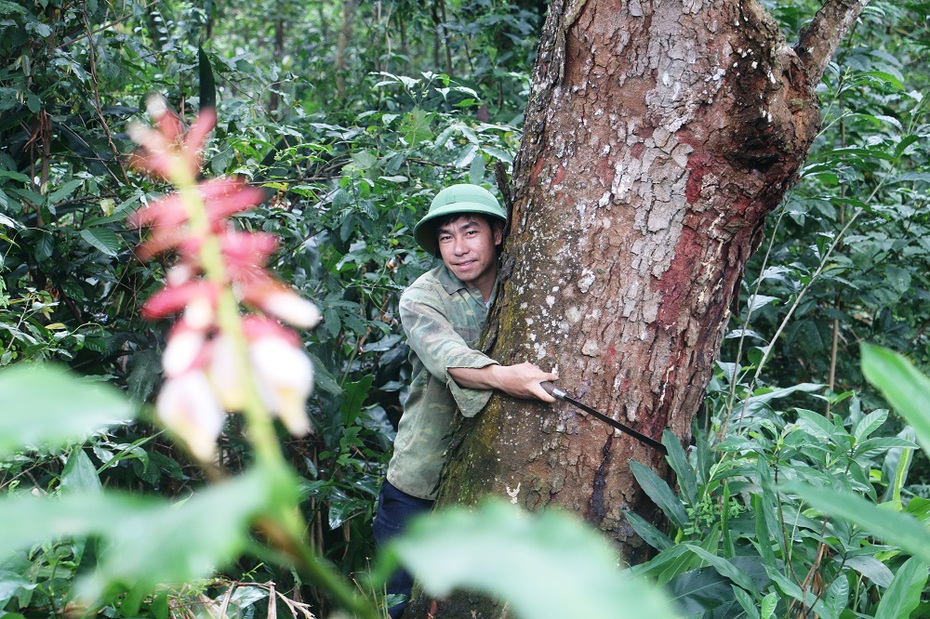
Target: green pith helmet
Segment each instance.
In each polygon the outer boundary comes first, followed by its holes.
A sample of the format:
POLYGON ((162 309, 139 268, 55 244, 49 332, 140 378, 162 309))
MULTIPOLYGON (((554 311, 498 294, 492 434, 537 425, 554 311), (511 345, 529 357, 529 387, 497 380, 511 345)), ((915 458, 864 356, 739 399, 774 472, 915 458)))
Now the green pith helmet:
POLYGON ((429 211, 415 226, 414 235, 421 247, 434 256, 439 256, 438 246, 434 224, 437 219, 452 214, 463 213, 479 213, 500 219, 506 224, 507 214, 494 195, 487 190, 479 186, 471 184, 457 184, 441 190, 432 200, 429 211))

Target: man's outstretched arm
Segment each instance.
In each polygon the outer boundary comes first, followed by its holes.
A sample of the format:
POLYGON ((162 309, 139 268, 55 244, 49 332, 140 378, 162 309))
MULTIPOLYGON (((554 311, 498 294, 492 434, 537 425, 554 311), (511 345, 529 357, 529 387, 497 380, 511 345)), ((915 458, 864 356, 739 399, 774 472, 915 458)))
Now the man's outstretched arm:
POLYGON ((526 399, 537 399, 551 403, 557 401, 541 387, 540 383, 547 381, 554 381, 558 378, 557 374, 544 371, 532 363, 526 362, 508 366, 494 364, 479 368, 448 368, 448 373, 459 386, 470 389, 493 390, 498 390, 514 397, 526 399))

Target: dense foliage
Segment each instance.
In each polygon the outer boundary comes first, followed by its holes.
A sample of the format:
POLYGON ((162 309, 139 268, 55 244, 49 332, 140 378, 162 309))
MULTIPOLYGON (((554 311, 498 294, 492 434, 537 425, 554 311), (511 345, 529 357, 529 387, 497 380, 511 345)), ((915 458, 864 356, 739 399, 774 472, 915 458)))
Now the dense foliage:
MULTIPOLYGON (((216 106, 219 121, 206 158, 205 175, 236 175, 267 192, 266 204, 237 218, 242 228, 274 232, 282 241, 271 267, 323 310, 323 324, 302 336, 317 370, 316 391, 308 404, 317 432, 307 440, 281 436, 289 460, 302 479, 303 508, 315 548, 351 578, 369 568, 371 514, 409 370, 394 308, 401 288, 430 264, 409 235, 435 189, 457 180, 495 185, 516 151, 543 6, 528 2, 389 2, 262 0, 247 2, 0 0, 0 346, 0 367, 50 361, 120 388, 142 407, 139 419, 75 444, 0 451, 0 488, 4 494, 107 487, 177 499, 204 485, 203 473, 153 425, 148 407, 160 383, 165 327, 141 321, 137 308, 159 286, 168 263, 140 263, 132 254, 140 233, 127 230, 126 217, 166 189, 128 168, 127 121, 141 119, 145 94, 158 91, 188 120, 203 106, 216 106)), ((671 449, 677 486, 640 469, 637 478, 669 518, 666 530, 630 517, 645 541, 661 552, 639 570, 668 585, 690 614, 763 616, 881 616, 884 595, 916 570, 899 546, 880 544, 863 529, 822 516, 781 485, 786 480, 836 487, 925 517, 928 468, 919 454, 908 482, 914 439, 865 381, 859 367, 859 343, 876 343, 904 353, 925 372, 930 366, 930 249, 927 81, 930 3, 872 1, 819 87, 825 123, 799 184, 772 219, 766 239, 750 265, 692 450, 671 449)), ((262 613, 277 598, 281 613, 326 608, 325 592, 305 585, 301 575, 252 552, 207 580, 125 605, 120 593, 107 600, 101 612, 182 616, 184 605, 234 596, 239 607, 262 613)), ((68 608, 74 579, 98 562, 93 543, 61 538, 0 563, 0 612, 44 617, 68 608)), ((765 1, 790 41, 820 4, 803 0, 765 1)), ((223 436, 221 463, 231 473, 246 470, 253 456, 234 417, 223 436)))

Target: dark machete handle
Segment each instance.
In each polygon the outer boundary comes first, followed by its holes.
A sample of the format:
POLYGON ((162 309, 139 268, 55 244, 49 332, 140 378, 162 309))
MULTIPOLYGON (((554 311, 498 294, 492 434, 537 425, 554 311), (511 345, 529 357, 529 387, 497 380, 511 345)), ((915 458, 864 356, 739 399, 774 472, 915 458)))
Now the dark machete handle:
POLYGON ((563 400, 567 396, 566 392, 562 390, 557 387, 552 383, 548 381, 540 382, 540 386, 550 395, 554 397, 558 400, 563 400))

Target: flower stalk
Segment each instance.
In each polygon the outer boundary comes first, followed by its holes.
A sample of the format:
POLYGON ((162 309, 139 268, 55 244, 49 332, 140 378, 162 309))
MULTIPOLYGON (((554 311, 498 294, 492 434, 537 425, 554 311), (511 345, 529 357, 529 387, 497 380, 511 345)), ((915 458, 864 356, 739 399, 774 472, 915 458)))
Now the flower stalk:
POLYGON ((321 318, 318 309, 268 273, 264 266, 277 241, 268 234, 237 231, 227 217, 261 203, 262 192, 231 179, 198 180, 203 144, 216 119, 213 110, 204 110, 187 132, 160 98, 149 99, 148 111, 156 126, 131 125, 128 132, 140 146, 132 161, 135 167, 176 186, 177 193, 160 198, 134 214, 130 221, 137 227, 148 227, 151 235, 136 250, 141 260, 172 250, 179 260, 168 272, 166 287, 146 301, 142 314, 151 320, 180 315, 169 335, 163 358, 165 382, 156 402, 156 413, 164 425, 203 463, 210 466, 218 458, 217 445, 227 411, 245 415, 246 436, 255 453, 255 466, 268 478, 270 510, 255 521, 267 539, 354 616, 375 619, 378 611, 306 544, 306 525, 298 507, 293 473, 283 455, 273 422, 276 416, 292 434, 300 436, 311 430, 304 406, 313 384, 312 366, 297 336, 278 320, 299 328, 313 328, 321 318), (242 305, 253 310, 243 316, 242 305))

